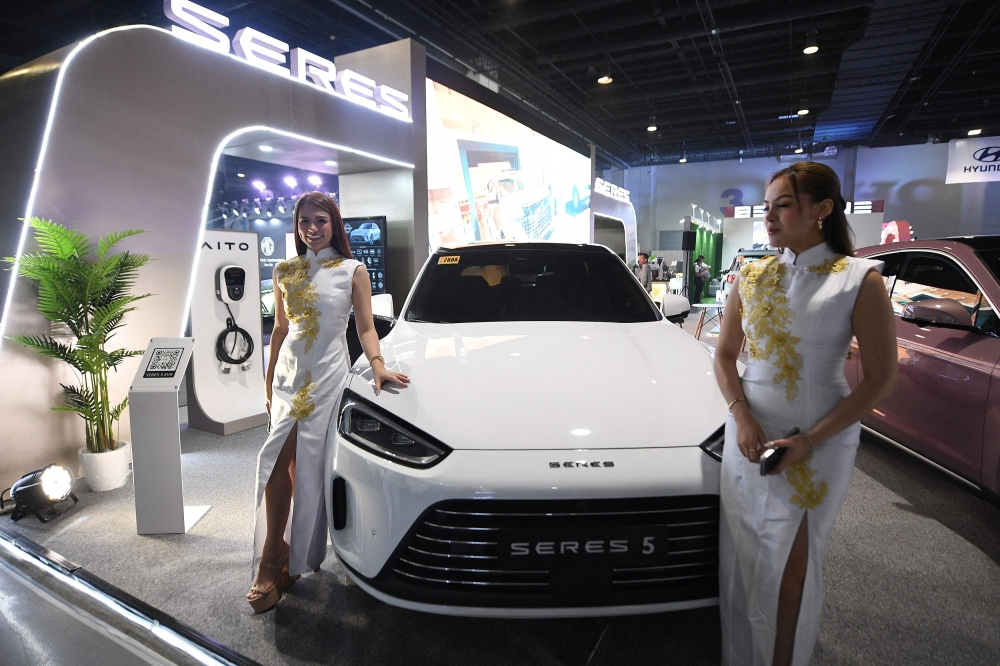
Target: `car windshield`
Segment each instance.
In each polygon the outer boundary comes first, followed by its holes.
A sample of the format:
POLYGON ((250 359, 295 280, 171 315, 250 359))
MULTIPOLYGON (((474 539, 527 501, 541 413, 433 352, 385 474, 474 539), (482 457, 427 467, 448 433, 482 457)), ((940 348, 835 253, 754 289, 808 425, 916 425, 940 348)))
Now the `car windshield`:
POLYGON ((1000 281, 1000 248, 995 249, 977 249, 976 253, 991 271, 999 283, 1000 281))
POLYGON ((504 248, 441 251, 433 256, 414 288, 413 296, 405 314, 405 320, 438 323, 513 321, 587 321, 632 323, 657 320, 661 317, 644 291, 619 258, 607 252, 596 250, 504 248))
POLYGON ((509 179, 499 180, 499 187, 501 194, 505 196, 524 188, 520 181, 509 179))

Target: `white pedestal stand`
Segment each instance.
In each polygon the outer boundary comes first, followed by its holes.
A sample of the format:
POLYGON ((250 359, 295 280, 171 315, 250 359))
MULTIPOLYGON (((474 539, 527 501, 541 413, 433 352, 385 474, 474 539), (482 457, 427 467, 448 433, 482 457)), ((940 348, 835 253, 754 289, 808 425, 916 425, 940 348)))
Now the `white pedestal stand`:
POLYGON ((137 534, 184 534, 205 515, 211 506, 184 506, 181 467, 180 426, 178 393, 182 378, 192 353, 195 338, 153 338, 145 352, 129 392, 131 423, 133 470, 137 534))

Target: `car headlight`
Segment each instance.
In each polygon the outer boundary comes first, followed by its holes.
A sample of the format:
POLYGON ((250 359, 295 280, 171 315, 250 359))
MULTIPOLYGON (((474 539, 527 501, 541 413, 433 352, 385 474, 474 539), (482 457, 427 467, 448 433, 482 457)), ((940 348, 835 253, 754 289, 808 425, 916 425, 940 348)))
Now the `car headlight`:
POLYGON ((451 452, 450 448, 418 429, 403 422, 379 407, 369 402, 350 390, 346 390, 341 404, 338 430, 341 436, 358 446, 376 455, 405 466, 424 469, 437 464, 451 452))
POLYGON ((725 440, 725 423, 710 436, 706 440, 700 444, 700 448, 717 461, 722 461, 723 452, 725 440))

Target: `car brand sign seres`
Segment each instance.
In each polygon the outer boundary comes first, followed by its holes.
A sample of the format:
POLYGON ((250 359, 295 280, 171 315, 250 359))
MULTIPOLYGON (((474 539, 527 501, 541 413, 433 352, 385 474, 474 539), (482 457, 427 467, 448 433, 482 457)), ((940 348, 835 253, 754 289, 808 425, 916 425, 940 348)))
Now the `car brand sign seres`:
POLYGON ((230 54, 231 47, 235 55, 253 65, 273 73, 294 78, 313 85, 326 92, 402 120, 409 120, 408 95, 349 69, 338 70, 333 62, 300 48, 291 48, 284 42, 249 27, 239 29, 232 40, 218 28, 228 27, 230 22, 227 17, 187 0, 164 0, 164 12, 173 23, 171 33, 184 40, 223 54, 230 54))
POLYGON ((1000 181, 1000 137, 976 137, 976 138, 953 140, 949 142, 949 151, 946 184, 956 183, 1000 181))

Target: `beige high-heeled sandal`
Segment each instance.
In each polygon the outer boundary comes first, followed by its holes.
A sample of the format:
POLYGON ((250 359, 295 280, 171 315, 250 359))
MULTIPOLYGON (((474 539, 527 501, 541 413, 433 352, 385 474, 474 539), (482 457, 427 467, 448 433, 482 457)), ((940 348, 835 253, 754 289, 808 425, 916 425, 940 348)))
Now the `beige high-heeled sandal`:
MULTIPOLYGON (((252 586, 248 595, 247 600, 257 615, 271 609, 280 601, 282 595, 281 574, 267 589, 257 585, 252 586), (254 593, 261 595, 251 599, 249 595, 254 593)), ((270 569, 282 569, 282 564, 261 562, 261 566, 270 569)))

